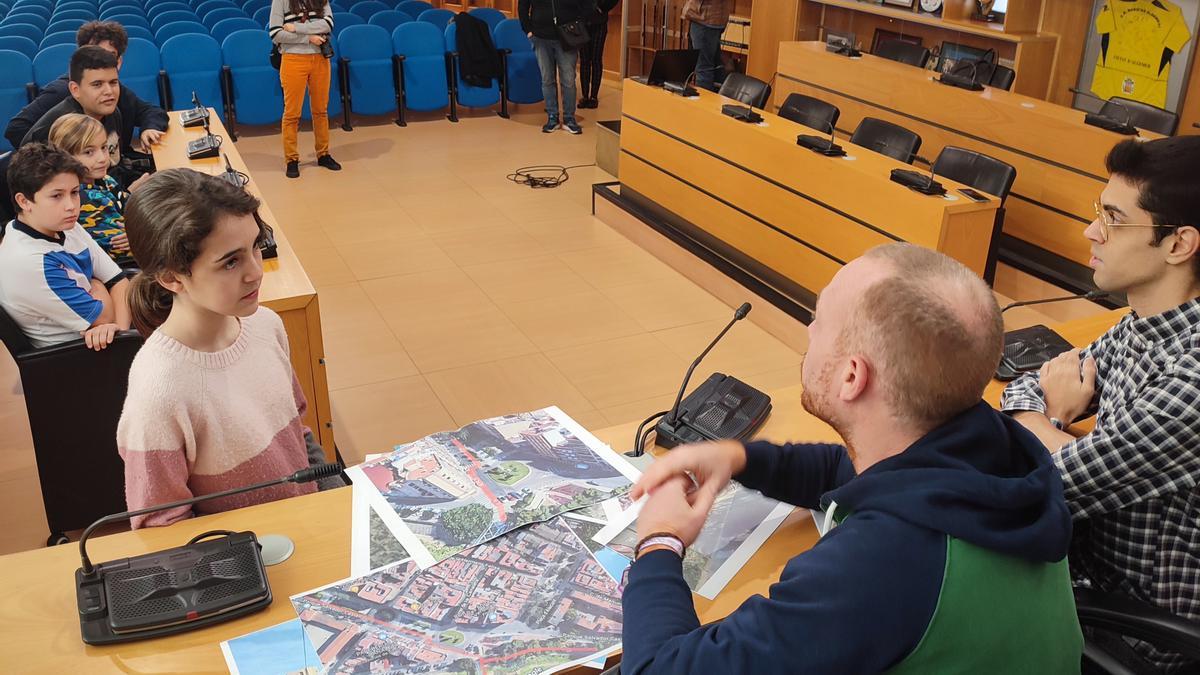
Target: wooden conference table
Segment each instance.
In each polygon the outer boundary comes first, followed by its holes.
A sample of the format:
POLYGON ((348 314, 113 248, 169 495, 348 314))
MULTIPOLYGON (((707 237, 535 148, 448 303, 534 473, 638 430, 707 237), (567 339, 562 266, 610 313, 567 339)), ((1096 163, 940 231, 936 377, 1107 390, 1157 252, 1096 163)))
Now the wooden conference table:
MULTIPOLYGON (((334 439, 318 298, 316 291, 287 239, 284 229, 273 214, 216 112, 209 108, 211 133, 226 139, 220 149, 221 154, 228 157, 232 167, 252 178, 245 188, 261 200, 260 215, 272 227, 277 244, 278 258, 264 261, 264 276, 260 292, 261 303, 280 315, 289 338, 291 362, 308 402, 308 411, 304 421, 324 449, 329 460, 335 461, 334 439)), ((152 148, 156 165, 159 170, 170 168, 188 168, 215 175, 221 175, 225 169, 224 158, 192 160, 187 157, 187 142, 204 136, 202 127, 182 128, 179 112, 169 112, 169 127, 161 142, 152 148)))
MULTIPOLYGON (((80 641, 73 577, 79 563, 78 547, 73 544, 0 556, 0 577, 6 581, 0 605, 0 642, 12 673, 194 673, 225 672, 219 642, 295 618, 289 596, 348 577, 350 564, 351 488, 345 488, 184 521, 168 527, 134 531, 89 540, 89 557, 98 562, 182 545, 193 535, 213 529, 287 534, 297 545, 292 559, 267 570, 275 600, 267 610, 232 622, 172 637, 104 647, 90 647, 80 641)), ((753 594, 765 595, 790 558, 812 547, 818 536, 808 512, 799 508, 786 520, 713 601, 693 596, 702 622, 714 621, 727 615, 753 594)), ((778 440, 839 441, 833 430, 801 409, 801 387, 794 386, 771 392, 775 410, 758 436, 778 440)), ((1122 312, 1117 311, 1055 327, 1067 339, 1078 346, 1090 342, 1114 324, 1122 312)), ((631 448, 635 422, 595 431, 595 435, 618 450, 631 448)), ((987 393, 988 402, 996 403, 1003 385, 996 383, 987 393)))
MULTIPOLYGON (((806 94, 837 106, 841 112, 837 127, 850 133, 864 117, 874 117, 898 124, 922 136, 921 155, 933 159, 947 145, 974 150, 1013 165, 1018 173, 1006 207, 1004 234, 1084 267, 1091 255, 1081 231, 1095 218, 1093 204, 1108 181, 1104 158, 1114 144, 1129 137, 1084 124, 1084 112, 1036 98, 992 88, 976 93, 935 83, 933 72, 867 54, 854 59, 827 52, 823 42, 787 42, 780 45, 775 103, 780 104, 790 93, 806 94)), ((1157 134, 1141 131, 1142 139, 1160 138, 1157 134)))
POLYGON ((847 158, 827 158, 796 145, 797 134, 828 136, 828 130, 814 130, 766 112, 763 124, 748 124, 721 114, 722 105, 737 102, 703 90, 694 98, 686 98, 627 79, 623 90, 620 164, 621 198, 669 212, 670 225, 807 306, 841 266, 875 245, 904 240, 947 253, 982 274, 999 200, 974 203, 955 191, 963 185, 939 179, 949 193, 946 198, 919 194, 889 179, 892 169, 913 167, 840 139, 847 158))

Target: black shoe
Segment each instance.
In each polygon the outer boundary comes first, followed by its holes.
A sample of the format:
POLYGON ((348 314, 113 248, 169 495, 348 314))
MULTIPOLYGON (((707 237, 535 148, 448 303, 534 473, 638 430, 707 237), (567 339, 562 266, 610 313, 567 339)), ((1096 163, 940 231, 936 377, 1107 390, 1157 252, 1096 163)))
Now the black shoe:
POLYGON ((316 163, 320 166, 333 171, 340 171, 342 167, 337 161, 333 159, 331 155, 327 154, 319 157, 316 163))
POLYGON ((288 161, 286 167, 286 171, 285 173, 288 178, 298 178, 300 174, 299 173, 299 165, 298 161, 288 161))
POLYGON ((582 129, 575 119, 574 117, 563 117, 563 125, 571 135, 578 135, 582 133, 582 129))
POLYGON ((581 103, 580 107, 582 107, 590 109, 594 109, 598 108, 598 100, 594 98, 590 98, 585 100, 581 103))

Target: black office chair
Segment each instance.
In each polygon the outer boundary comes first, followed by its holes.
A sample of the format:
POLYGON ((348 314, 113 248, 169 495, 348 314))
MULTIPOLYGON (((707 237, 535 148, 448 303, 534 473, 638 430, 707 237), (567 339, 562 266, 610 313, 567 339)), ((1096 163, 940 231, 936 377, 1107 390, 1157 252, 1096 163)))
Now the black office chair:
POLYGON ((930 56, 930 50, 922 46, 901 40, 892 39, 881 42, 875 49, 874 55, 880 57, 921 68, 925 68, 930 56))
POLYGON ((65 532, 83 528, 102 516, 126 510, 124 464, 117 451, 116 430, 126 395, 130 364, 144 340, 133 331, 121 332, 105 350, 96 352, 86 347, 82 339, 36 349, 5 310, 0 309, 0 338, 18 365, 32 435, 41 491, 50 533, 47 543, 52 545, 66 541, 65 532), (87 390, 70 391, 71 383, 83 383, 87 390))
POLYGON ((764 109, 771 94, 771 88, 769 84, 751 76, 740 73, 731 73, 725 79, 718 92, 722 96, 737 100, 753 108, 764 109))
POLYGON ((1113 97, 1105 102, 1098 114, 1122 122, 1128 120, 1133 126, 1167 136, 1171 136, 1176 133, 1179 121, 1178 115, 1170 111, 1138 101, 1119 97, 1113 97))
POLYGON ((839 108, 831 104, 812 97, 797 93, 793 93, 787 97, 778 112, 779 116, 806 126, 824 133, 832 133, 840 116, 839 108))
POLYGON ((850 139, 851 143, 909 164, 913 161, 923 141, 919 135, 900 126, 875 118, 865 117, 860 122, 850 139))
MULTIPOLYGON (((1082 627, 1099 629, 1107 632, 1148 642, 1163 650, 1180 654, 1192 660, 1200 661, 1200 623, 1181 618, 1164 609, 1122 595, 1101 593, 1092 589, 1075 588, 1075 598, 1078 617, 1082 627)), ((1085 637, 1082 671, 1083 675, 1134 675, 1134 671, 1120 662, 1097 641, 1085 637)))
POLYGON ((1012 165, 974 151, 958 147, 946 146, 939 154, 933 164, 933 173, 970 186, 979 191, 998 197, 1001 201, 1001 205, 997 212, 989 246, 983 277, 990 285, 994 282, 998 253, 998 248, 1005 215, 1004 204, 1016 179, 1016 170, 1012 165))

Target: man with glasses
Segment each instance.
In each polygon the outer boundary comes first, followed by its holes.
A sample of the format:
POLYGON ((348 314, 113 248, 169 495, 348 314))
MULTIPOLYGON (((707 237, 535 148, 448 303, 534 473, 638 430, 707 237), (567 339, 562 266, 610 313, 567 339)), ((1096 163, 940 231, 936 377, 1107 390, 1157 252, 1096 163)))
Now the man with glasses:
MULTIPOLYGON (((1166 609, 1176 615, 1200 621, 1200 229, 1200 136, 1183 136, 1145 142, 1130 139, 1115 146, 1106 158, 1110 179, 1096 206, 1097 218, 1083 231, 1090 244, 1095 285, 1103 291, 1126 294, 1132 312, 1087 348, 1069 351, 1009 385, 1001 405, 1048 446, 1061 472, 1075 527, 1069 561, 1079 582, 1103 591, 1125 594, 1166 609), (1095 430, 1077 438, 1066 430, 1072 421, 1095 414, 1095 430)), ((1138 672, 1176 672, 1200 665, 1142 643, 1109 637, 1111 651, 1138 672)))

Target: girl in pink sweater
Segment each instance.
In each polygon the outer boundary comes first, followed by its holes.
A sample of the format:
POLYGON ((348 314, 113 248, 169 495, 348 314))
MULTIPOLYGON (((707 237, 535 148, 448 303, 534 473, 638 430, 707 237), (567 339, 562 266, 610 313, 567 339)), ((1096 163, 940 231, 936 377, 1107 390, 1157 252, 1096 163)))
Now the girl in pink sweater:
MULTIPOLYGON (((307 403, 289 361, 289 344, 280 318, 257 301, 263 276, 261 248, 269 229, 257 215, 258 199, 219 178, 187 169, 170 169, 153 174, 129 201, 125 215, 129 245, 142 271, 133 279, 130 302, 134 325, 147 339, 131 366, 128 392, 118 430, 118 447, 126 465, 126 497, 131 510, 274 479, 323 461, 325 456, 302 421, 307 403)), ((166 525, 193 515, 228 510, 312 492, 313 484, 289 484, 135 518, 133 528, 166 525)))

